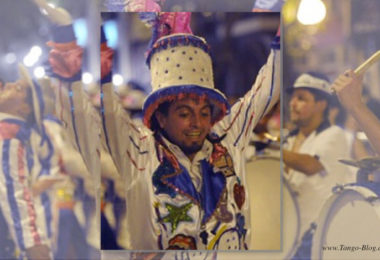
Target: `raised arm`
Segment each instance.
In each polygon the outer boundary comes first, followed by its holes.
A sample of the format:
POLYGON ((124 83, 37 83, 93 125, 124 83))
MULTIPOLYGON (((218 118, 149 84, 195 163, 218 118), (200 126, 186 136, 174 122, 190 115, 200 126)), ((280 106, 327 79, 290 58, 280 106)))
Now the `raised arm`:
POLYGON ((362 77, 357 75, 351 70, 347 70, 346 72, 340 75, 333 83, 332 88, 335 90, 340 102, 344 107, 355 119, 358 123, 361 129, 365 132, 377 154, 380 154, 380 122, 376 115, 366 106, 362 99, 362 77))
POLYGON ((230 114, 214 126, 214 130, 220 135, 228 134, 227 136, 234 146, 245 147, 248 143, 252 134, 253 129, 259 120, 267 113, 271 110, 275 103, 279 101, 281 80, 280 75, 281 71, 280 62, 281 55, 280 50, 279 37, 276 37, 272 44, 272 48, 267 60, 267 62, 261 69, 251 90, 232 107, 230 114))

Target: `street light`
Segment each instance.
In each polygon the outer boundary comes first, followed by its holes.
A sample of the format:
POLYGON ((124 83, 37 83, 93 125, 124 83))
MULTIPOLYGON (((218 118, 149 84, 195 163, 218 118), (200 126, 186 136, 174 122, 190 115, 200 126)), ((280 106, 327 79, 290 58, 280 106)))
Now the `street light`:
POLYGON ((324 3, 320 0, 301 0, 298 10, 297 14, 297 18, 300 23, 304 25, 312 25, 320 23, 325 17, 326 15, 326 8, 324 3))

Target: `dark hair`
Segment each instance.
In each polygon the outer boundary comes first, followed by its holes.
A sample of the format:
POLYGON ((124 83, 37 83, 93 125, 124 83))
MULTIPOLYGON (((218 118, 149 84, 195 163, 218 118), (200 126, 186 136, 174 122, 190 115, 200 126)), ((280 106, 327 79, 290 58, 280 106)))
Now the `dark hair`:
MULTIPOLYGON (((327 104, 326 108, 324 112, 324 117, 327 118, 332 100, 332 96, 324 91, 312 88, 307 88, 312 94, 314 97, 315 101, 319 101, 326 100, 327 104)), ((313 77, 323 80, 328 81, 326 82, 331 83, 330 79, 324 74, 320 72, 314 71, 305 72, 313 77)))
MULTIPOLYGON (((174 101, 178 100, 177 98, 176 100, 166 101, 160 104, 153 114, 150 120, 151 129, 154 131, 161 130, 161 128, 156 117, 156 112, 160 112, 161 113, 165 116, 167 116, 169 111, 169 107, 174 103, 174 101)), ((214 113, 215 109, 214 105, 210 104, 210 110, 212 118, 214 118, 214 113)))
POLYGON ((156 117, 156 113, 159 112, 165 115, 166 117, 168 114, 169 109, 170 105, 174 102, 170 101, 166 101, 162 103, 161 103, 153 114, 150 120, 151 125, 151 129, 155 132, 161 129, 161 128, 158 121, 156 117))

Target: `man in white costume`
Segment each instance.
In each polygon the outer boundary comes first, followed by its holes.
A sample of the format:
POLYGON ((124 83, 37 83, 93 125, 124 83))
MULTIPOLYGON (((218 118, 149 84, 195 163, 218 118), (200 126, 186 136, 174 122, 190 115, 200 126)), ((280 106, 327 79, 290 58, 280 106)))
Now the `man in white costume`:
MULTIPOLYGON (((252 130, 261 117, 278 101, 280 90, 280 58, 278 36, 266 64, 261 70, 251 90, 230 109, 224 95, 214 88, 212 66, 209 48, 204 39, 193 35, 188 25, 190 18, 186 13, 169 14, 161 13, 163 20, 170 21, 164 29, 174 34, 159 37, 157 41, 153 40, 147 59, 147 63, 151 71, 153 92, 145 100, 143 109, 145 126, 141 128, 135 126, 127 116, 117 128, 122 134, 121 140, 125 140, 125 146, 117 148, 126 159, 125 179, 126 187, 127 222, 126 228, 128 249, 204 249, 237 250, 247 249, 251 237, 248 195, 246 189, 244 150, 249 142, 252 130), (182 28, 170 27, 174 24, 182 28)), ((118 113, 118 107, 106 102, 105 107, 106 122, 108 114, 118 113)))
POLYGON ((25 256, 29 259, 51 259, 52 255, 50 235, 48 231, 50 224, 46 218, 47 210, 36 192, 36 186, 51 181, 50 174, 54 175, 51 169, 56 169, 53 164, 48 168, 43 164, 49 160, 45 158, 46 147, 48 140, 44 139, 43 129, 41 121, 41 109, 35 84, 31 80, 25 68, 20 64, 20 79, 14 82, 5 83, 0 92, 0 159, 1 163, 0 172, 0 208, 17 247, 21 257, 25 256))

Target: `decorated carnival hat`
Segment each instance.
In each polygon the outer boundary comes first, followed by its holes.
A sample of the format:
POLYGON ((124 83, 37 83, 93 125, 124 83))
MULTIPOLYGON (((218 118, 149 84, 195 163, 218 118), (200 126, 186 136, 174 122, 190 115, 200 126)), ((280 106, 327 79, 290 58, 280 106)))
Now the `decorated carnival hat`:
POLYGON ((212 106, 213 110, 212 119, 214 123, 222 119, 229 109, 229 105, 223 93, 214 88, 214 84, 212 62, 208 45, 204 39, 189 33, 176 33, 159 38, 152 46, 148 53, 146 61, 151 73, 151 79, 152 91, 147 97, 143 105, 144 123, 147 127, 152 128, 151 119, 158 106, 167 101, 172 101, 187 97, 198 97, 207 98, 212 106))
POLYGON ((37 83, 33 81, 28 71, 24 65, 20 63, 19 65, 18 63, 19 75, 20 77, 25 80, 31 89, 32 95, 32 101, 34 116, 38 129, 41 130, 42 126, 42 115, 44 108, 44 104, 42 96, 42 92, 40 87, 37 83))
POLYGON ((329 82, 321 76, 318 76, 313 73, 303 73, 298 77, 293 85, 293 90, 299 88, 305 88, 314 89, 328 95, 331 95, 332 93, 329 82))

